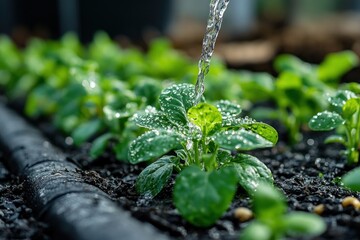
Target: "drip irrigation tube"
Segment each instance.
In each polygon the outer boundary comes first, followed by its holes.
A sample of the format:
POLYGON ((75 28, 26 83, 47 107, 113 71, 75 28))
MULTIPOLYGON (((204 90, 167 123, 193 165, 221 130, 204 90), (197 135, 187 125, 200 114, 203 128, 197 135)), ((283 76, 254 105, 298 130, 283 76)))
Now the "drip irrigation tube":
POLYGON ((0 102, 0 144, 6 153, 10 169, 24 180, 24 188, 27 202, 37 216, 48 223, 54 235, 54 239, 85 240, 117 240, 121 239, 128 240, 154 240, 169 239, 166 235, 159 232, 152 226, 132 218, 130 214, 117 206, 105 193, 96 187, 85 182, 78 171, 78 167, 66 158, 65 154, 53 146, 44 138, 40 132, 28 124, 25 120, 9 109, 4 104, 0 102))

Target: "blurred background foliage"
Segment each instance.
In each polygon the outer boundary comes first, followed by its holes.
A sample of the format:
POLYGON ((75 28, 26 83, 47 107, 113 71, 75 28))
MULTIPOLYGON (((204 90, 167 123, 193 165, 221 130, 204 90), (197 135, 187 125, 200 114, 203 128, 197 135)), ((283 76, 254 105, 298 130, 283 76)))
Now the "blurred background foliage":
MULTIPOLYGON (((73 0, 0 0, 0 33, 9 34, 20 43, 24 43, 30 36, 39 36, 47 38, 58 38, 65 33, 71 31, 77 33, 83 41, 88 42, 92 39, 94 33, 100 30, 105 31, 113 38, 121 37, 133 40, 138 40, 152 34, 161 34, 180 35, 185 31, 199 35, 197 31, 198 27, 203 31, 202 25, 205 24, 208 13, 209 0, 147 0, 125 1, 73 0)), ((223 32, 231 37, 249 35, 262 24, 267 23, 275 26, 293 24, 300 21, 317 19, 330 15, 352 12, 360 13, 360 0, 271 0, 231 0, 226 14, 223 27, 223 32)), ((191 39, 198 36, 188 34, 182 37, 191 39)))

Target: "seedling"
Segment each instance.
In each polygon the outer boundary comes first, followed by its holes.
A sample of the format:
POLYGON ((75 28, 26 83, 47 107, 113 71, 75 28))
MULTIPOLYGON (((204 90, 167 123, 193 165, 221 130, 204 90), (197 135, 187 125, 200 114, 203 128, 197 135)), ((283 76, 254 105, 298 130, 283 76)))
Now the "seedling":
POLYGON ((242 233, 240 237, 241 240, 277 240, 282 239, 286 236, 314 236, 319 235, 325 231, 326 227, 325 223, 319 216, 312 214, 298 211, 287 213, 287 205, 285 201, 285 198, 281 192, 270 185, 262 183, 259 186, 253 197, 253 209, 256 219, 251 222, 242 233))
POLYGON ((175 205, 183 217, 192 224, 203 227, 212 225, 223 213, 229 206, 235 193, 237 182, 252 195, 260 181, 274 182, 270 170, 263 163, 253 156, 243 153, 245 151, 273 146, 277 141, 277 131, 270 126, 247 118, 240 118, 241 109, 238 105, 225 101, 218 102, 216 106, 203 102, 194 106, 195 90, 194 86, 190 84, 178 84, 165 89, 160 95, 160 111, 150 106, 143 112, 135 114, 133 120, 140 126, 151 129, 131 143, 129 159, 132 164, 148 161, 155 161, 142 171, 137 180, 136 187, 138 191, 151 197, 155 196, 162 190, 169 180, 174 170, 180 172, 176 179, 173 195, 175 205), (175 155, 165 155, 171 151, 175 152, 175 155))
POLYGON ((348 164, 354 164, 358 163, 359 157, 360 131, 360 97, 353 92, 348 90, 339 90, 334 96, 329 98, 329 101, 332 107, 332 110, 327 110, 319 113, 312 117, 309 122, 309 126, 312 130, 319 131, 329 131, 337 128, 337 135, 332 135, 325 140, 326 143, 339 143, 345 146, 346 149, 345 154, 346 155, 348 164))
POLYGON ((355 53, 348 51, 329 54, 321 64, 315 65, 304 62, 292 55, 281 55, 275 59, 275 69, 280 73, 274 84, 273 90, 269 92, 269 97, 276 105, 276 109, 266 108, 260 108, 255 110, 252 115, 256 118, 260 119, 267 118, 271 118, 279 120, 285 127, 288 131, 289 143, 294 144, 300 141, 302 137, 301 132, 302 127, 307 123, 314 114, 327 108, 327 100, 322 96, 333 93, 338 85, 338 82, 342 75, 358 64, 359 60, 355 53))

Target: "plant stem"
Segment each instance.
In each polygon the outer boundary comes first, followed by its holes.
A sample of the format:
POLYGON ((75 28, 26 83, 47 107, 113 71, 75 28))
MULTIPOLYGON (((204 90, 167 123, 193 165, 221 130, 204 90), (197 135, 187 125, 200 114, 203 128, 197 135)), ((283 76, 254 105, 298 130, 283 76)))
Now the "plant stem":
POLYGON ((199 148, 198 141, 196 140, 194 140, 194 144, 193 148, 194 146, 194 150, 195 156, 194 156, 195 158, 195 164, 199 166, 200 167, 199 152, 199 148))
POLYGON ((346 133, 347 139, 347 144, 345 144, 345 145, 347 149, 347 163, 350 165, 356 163, 354 162, 358 162, 354 159, 353 158, 353 152, 354 140, 351 132, 352 128, 352 124, 345 124, 346 133))

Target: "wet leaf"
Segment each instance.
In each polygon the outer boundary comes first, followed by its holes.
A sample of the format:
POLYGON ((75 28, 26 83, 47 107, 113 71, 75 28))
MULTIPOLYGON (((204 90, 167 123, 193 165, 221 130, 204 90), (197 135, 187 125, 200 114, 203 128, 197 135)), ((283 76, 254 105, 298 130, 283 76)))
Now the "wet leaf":
POLYGON ((220 100, 220 101, 216 103, 216 106, 218 110, 219 110, 223 117, 229 115, 227 116, 235 117, 239 115, 242 111, 240 105, 236 104, 226 100, 220 100))
POLYGON ((242 151, 255 149, 259 148, 272 147, 273 143, 265 139, 259 135, 250 131, 244 130, 245 129, 241 129, 239 130, 231 130, 220 132, 215 134, 213 138, 216 143, 222 148, 230 150, 242 150, 242 151))
POLYGON ((96 158, 103 154, 110 140, 113 136, 111 133, 106 133, 95 139, 91 146, 90 153, 91 158, 95 159, 96 158))
POLYGON ((317 114, 311 118, 309 122, 309 126, 312 130, 319 131, 328 131, 334 129, 339 126, 341 125, 345 122, 343 118, 337 113, 335 112, 325 111, 317 114))
POLYGON ((184 218, 193 225, 201 227, 208 227, 215 223, 223 214, 230 205, 234 196, 236 189, 237 179, 235 171, 231 168, 223 168, 217 171, 207 172, 202 171, 201 169, 195 166, 190 166, 182 171, 178 176, 175 183, 174 192, 174 204, 184 218))
POLYGON ((174 124, 172 124, 164 113, 160 111, 157 111, 154 107, 148 106, 145 111, 136 113, 133 118, 136 124, 142 127, 144 127, 150 129, 165 129, 163 130, 171 129, 175 127, 174 124))
POLYGON ((199 104, 190 108, 187 114, 189 120, 196 125, 199 126, 203 133, 207 136, 212 135, 210 134, 221 128, 222 118, 221 114, 218 109, 214 106, 207 103, 199 103, 199 104))
POLYGON ((346 187, 352 190, 353 191, 360 191, 360 167, 359 167, 350 171, 342 177, 342 180, 341 180, 345 187, 346 187))
POLYGON ((136 188, 139 193, 143 195, 149 195, 154 198, 163 188, 169 180, 171 176, 173 169, 175 165, 172 160, 173 156, 165 156, 146 167, 140 174, 137 179, 136 184, 136 188))
POLYGON ((269 168, 263 163, 255 157, 250 155, 244 154, 238 154, 233 160, 231 165, 235 168, 239 179, 239 183, 249 194, 253 194, 256 190, 260 182, 266 182, 272 184, 273 182, 273 177, 271 172, 269 168))
POLYGON ((182 140, 183 140, 181 136, 171 131, 159 130, 154 130, 146 133, 140 136, 136 140, 132 141, 129 147, 129 162, 135 164, 141 162, 146 161, 160 157, 164 154, 172 150, 179 148, 182 140))
POLYGON ((176 124, 184 126, 188 124, 187 117, 187 111, 194 105, 195 93, 195 87, 190 84, 177 84, 179 85, 174 85, 162 91, 159 99, 160 103, 161 110, 165 113, 169 120, 176 124))
POLYGON ((94 119, 83 123, 75 129, 72 134, 71 134, 75 144, 78 145, 82 144, 83 143, 93 136, 102 128, 102 124, 100 119, 94 119))
POLYGON ((336 92, 335 96, 330 97, 328 100, 333 106, 342 108, 346 102, 348 100, 352 98, 356 98, 356 94, 348 90, 340 90, 336 92))
POLYGON ((258 122, 256 123, 242 125, 245 129, 253 132, 261 136, 267 140, 271 142, 275 145, 277 143, 278 139, 278 134, 276 130, 271 126, 265 123, 258 122))
POLYGON ((312 214, 304 212, 292 212, 284 216, 284 221, 286 229, 287 234, 291 235, 292 236, 302 236, 306 235, 309 236, 313 236, 318 235, 322 233, 326 230, 326 226, 324 222, 321 217, 314 214, 312 214))
POLYGON ((222 118, 222 125, 226 127, 238 125, 239 123, 240 114, 242 111, 241 107, 238 105, 230 102, 230 101, 220 100, 216 105, 217 109, 220 111, 222 118))

